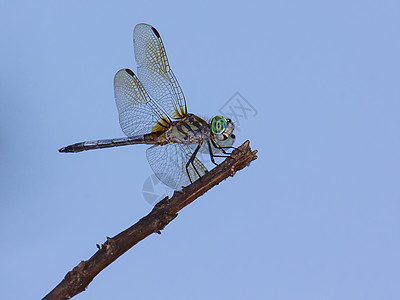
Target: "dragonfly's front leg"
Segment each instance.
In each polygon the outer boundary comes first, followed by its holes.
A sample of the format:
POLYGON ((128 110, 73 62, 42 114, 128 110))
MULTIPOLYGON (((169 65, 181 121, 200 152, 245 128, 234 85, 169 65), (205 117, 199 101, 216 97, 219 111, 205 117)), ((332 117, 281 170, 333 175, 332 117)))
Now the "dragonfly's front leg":
POLYGON ((223 147, 219 145, 212 139, 211 140, 211 141, 214 147, 220 150, 222 150, 220 151, 226 155, 213 155, 216 157, 229 157, 229 155, 233 154, 226 151, 224 150, 226 149, 230 149, 228 148, 235 149, 237 148, 231 146, 227 147, 223 147))
POLYGON ((207 143, 208 143, 209 152, 211 161, 217 166, 218 164, 215 162, 214 157, 230 158, 230 153, 225 152, 222 148, 234 148, 235 150, 235 147, 221 147, 216 144, 213 140, 211 140, 213 144, 214 147, 220 149, 225 155, 218 155, 213 153, 212 148, 209 140, 207 143))

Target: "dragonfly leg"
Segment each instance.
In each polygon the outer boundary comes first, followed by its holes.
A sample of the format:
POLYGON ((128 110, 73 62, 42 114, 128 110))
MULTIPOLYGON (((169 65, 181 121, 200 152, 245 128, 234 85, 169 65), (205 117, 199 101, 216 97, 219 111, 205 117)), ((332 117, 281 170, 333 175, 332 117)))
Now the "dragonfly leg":
POLYGON ((214 163, 215 165, 219 165, 215 162, 214 157, 215 156, 214 153, 212 151, 211 145, 210 141, 207 142, 209 150, 210 158, 213 164, 214 163))
POLYGON ((188 169, 189 169, 189 165, 192 164, 192 166, 195 171, 199 177, 200 179, 201 177, 201 176, 195 166, 193 162, 196 157, 197 154, 201 146, 201 144, 199 144, 188 161, 186 165, 186 171, 188 175, 190 182, 193 183, 193 182, 188 169))
POLYGON ((221 150, 222 153, 227 154, 223 156, 218 155, 214 155, 214 157, 229 157, 229 156, 231 153, 225 151, 225 149, 231 148, 235 149, 235 147, 223 147, 219 145, 218 145, 212 138, 211 141, 214 147, 220 150, 221 150))

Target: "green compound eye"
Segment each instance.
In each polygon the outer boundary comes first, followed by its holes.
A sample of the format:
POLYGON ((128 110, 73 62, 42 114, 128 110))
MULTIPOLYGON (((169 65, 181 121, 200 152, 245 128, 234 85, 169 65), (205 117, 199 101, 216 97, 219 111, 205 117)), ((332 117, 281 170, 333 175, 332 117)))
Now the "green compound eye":
POLYGON ((214 134, 220 134, 224 132, 227 124, 227 120, 222 116, 215 116, 212 120, 211 125, 211 129, 214 134))

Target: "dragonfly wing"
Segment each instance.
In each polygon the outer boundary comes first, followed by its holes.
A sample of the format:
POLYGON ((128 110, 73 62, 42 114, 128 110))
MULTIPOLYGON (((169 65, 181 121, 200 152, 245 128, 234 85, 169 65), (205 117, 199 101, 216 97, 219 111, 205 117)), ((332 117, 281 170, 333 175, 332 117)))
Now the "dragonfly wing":
POLYGON ((114 84, 114 88, 116 103, 119 113, 120 125, 124 133, 128 136, 133 136, 150 133, 161 129, 162 125, 169 124, 170 120, 167 114, 151 99, 134 73, 128 69, 122 69, 115 74, 114 84))
POLYGON ((155 28, 147 24, 137 24, 134 30, 134 40, 135 56, 138 67, 138 75, 142 84, 151 97, 174 119, 178 119, 187 113, 187 109, 184 95, 180 86, 169 64, 166 52, 160 35, 155 28))
MULTIPOLYGON (((148 148, 146 153, 148 161, 158 179, 168 186, 176 190, 181 189, 182 186, 186 186, 191 183, 186 170, 186 165, 193 154, 192 150, 188 145, 173 143, 162 146, 156 145, 148 148)), ((193 182, 199 178, 197 172, 202 176, 208 171, 199 159, 195 158, 192 165, 191 163, 188 167, 188 171, 193 182), (195 166, 196 170, 194 169, 193 165, 195 166)))

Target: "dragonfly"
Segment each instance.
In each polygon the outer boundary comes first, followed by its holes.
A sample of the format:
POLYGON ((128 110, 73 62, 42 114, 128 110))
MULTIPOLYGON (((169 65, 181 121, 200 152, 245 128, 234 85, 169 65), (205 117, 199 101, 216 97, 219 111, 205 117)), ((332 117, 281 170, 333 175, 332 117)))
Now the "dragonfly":
POLYGON ((119 70, 116 74, 114 80, 114 94, 119 115, 119 123, 126 137, 80 142, 61 148, 58 152, 78 152, 95 149, 138 144, 146 144, 151 145, 146 151, 147 159, 153 171, 159 180, 173 189, 177 190, 201 178, 208 171, 203 162, 198 158, 198 153, 208 153, 212 163, 218 165, 215 161, 215 157, 229 157, 229 149, 234 149, 233 144, 235 140, 234 130, 235 126, 231 120, 220 115, 216 115, 208 121, 192 113, 188 113, 186 101, 182 90, 170 66, 165 49, 159 32, 150 25, 142 23, 135 26, 134 31, 134 48, 138 77, 134 72, 127 68, 119 70))

